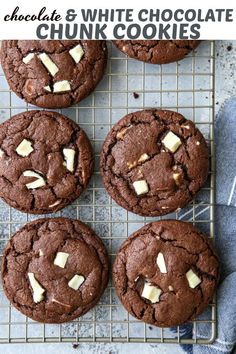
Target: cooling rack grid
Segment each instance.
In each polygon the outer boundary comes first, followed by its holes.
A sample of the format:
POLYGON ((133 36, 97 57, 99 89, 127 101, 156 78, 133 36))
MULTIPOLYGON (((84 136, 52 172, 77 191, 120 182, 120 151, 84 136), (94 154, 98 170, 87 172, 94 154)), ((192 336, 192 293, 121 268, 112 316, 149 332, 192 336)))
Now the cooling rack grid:
MULTIPOLYGON (((213 141, 214 105, 214 70, 215 43, 206 41, 201 43, 197 49, 180 62, 164 65, 152 65, 129 59, 115 48, 112 44, 108 42, 109 57, 106 75, 94 92, 77 106, 59 111, 76 121, 86 132, 92 141, 96 158, 96 165, 95 172, 88 188, 77 201, 60 212, 50 216, 64 216, 80 219, 90 225, 103 240, 109 251, 110 257, 114 259, 117 249, 126 237, 149 221, 161 219, 140 217, 126 211, 113 202, 104 189, 99 172, 99 155, 103 141, 113 124, 129 112, 151 107, 159 107, 178 111, 195 122, 203 133, 209 144, 211 160, 211 167, 208 182, 198 195, 196 200, 178 213, 169 214, 164 218, 174 218, 193 222, 203 231, 214 237, 214 146, 213 141)), ((4 295, 0 283, 0 343, 51 342, 126 342, 177 343, 209 343, 216 337, 216 305, 214 300, 203 315, 193 322, 194 335, 192 339, 181 338, 181 326, 171 330, 157 328, 138 321, 126 312, 119 302, 110 280, 109 285, 97 306, 79 319, 69 323, 58 325, 39 324, 25 317, 12 307, 4 295), (200 338, 199 331, 202 325, 209 326, 210 338, 200 338)), ((10 236, 24 224, 39 217, 21 213, 7 206, 4 202, 0 201, 0 257, 10 236)), ((2 71, 0 68, 0 123, 14 114, 35 108, 25 103, 10 91, 2 71)))

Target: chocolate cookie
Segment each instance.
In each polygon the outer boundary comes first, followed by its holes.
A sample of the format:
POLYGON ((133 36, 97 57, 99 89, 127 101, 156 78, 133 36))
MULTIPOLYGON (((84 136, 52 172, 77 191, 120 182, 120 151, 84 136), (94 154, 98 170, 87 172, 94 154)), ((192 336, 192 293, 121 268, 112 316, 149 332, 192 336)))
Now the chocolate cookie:
POLYGON ((180 114, 172 111, 158 110, 153 109, 131 113, 120 120, 110 131, 104 143, 101 155, 101 172, 103 176, 103 181, 108 192, 115 201, 124 208, 137 214, 145 216, 155 216, 167 214, 185 206, 195 195, 205 182, 208 174, 208 149, 204 138, 193 122, 187 120, 180 114))
POLYGON ((24 99, 31 104, 46 108, 54 108, 67 107, 80 101, 91 93, 101 79, 105 70, 107 58, 107 50, 105 41, 49 40, 11 40, 7 41, 3 41, 1 51, 1 60, 2 66, 10 87, 19 97, 24 99))
POLYGON ((116 257, 113 268, 113 279, 117 293, 122 303, 129 313, 143 321, 161 327, 169 327, 179 325, 194 319, 207 307, 213 296, 219 277, 219 265, 217 257, 208 239, 199 231, 189 223, 171 220, 150 223, 131 235, 122 245, 116 257))
POLYGON ((108 282, 108 255, 102 242, 89 227, 77 220, 62 218, 37 220, 27 224, 12 237, 5 248, 2 263, 2 271, 3 287, 6 295, 12 304, 25 315, 37 321, 45 323, 58 323, 70 321, 86 313, 98 302, 108 282))
POLYGON ((110 131, 104 143, 101 155, 101 171, 106 189, 112 198, 121 206, 134 213, 145 216, 155 216, 167 214, 185 206, 195 195, 204 183, 208 175, 208 148, 202 135, 193 122, 184 118, 181 114, 171 111, 154 109, 130 113, 118 122, 110 131))
POLYGON ((115 40, 114 43, 119 50, 126 54, 130 57, 141 61, 150 63, 155 64, 163 64, 172 62, 177 61, 182 59, 191 51, 197 47, 200 43, 200 41, 192 40, 115 40))
POLYGON ((21 211, 36 214, 55 212, 61 209, 76 199, 87 186, 93 170, 93 162, 92 149, 89 141, 85 133, 79 126, 69 119, 62 115, 55 112, 43 111, 29 111, 17 115, 0 125, 0 196, 11 206, 21 211))

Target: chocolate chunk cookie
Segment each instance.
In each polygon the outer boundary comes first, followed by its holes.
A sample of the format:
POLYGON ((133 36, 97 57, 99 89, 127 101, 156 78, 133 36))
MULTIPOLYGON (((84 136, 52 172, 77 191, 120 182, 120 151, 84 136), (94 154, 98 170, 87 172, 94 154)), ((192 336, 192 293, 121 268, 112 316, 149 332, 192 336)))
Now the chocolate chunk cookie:
POLYGON ((106 189, 112 198, 121 206, 134 213, 145 216, 155 216, 167 214, 185 206, 195 195, 204 183, 208 175, 208 148, 202 135, 191 120, 187 120, 179 113, 170 111, 153 109, 130 113, 118 122, 110 131, 104 143, 101 155, 101 171, 106 189))
POLYGON ((102 242, 89 227, 79 221, 61 218, 38 220, 27 224, 12 237, 5 248, 2 264, 2 271, 3 287, 6 295, 12 304, 25 315, 37 321, 45 323, 58 323, 70 321, 86 313, 98 302, 108 282, 108 255, 102 242))
POLYGON ((61 209, 76 199, 87 186, 93 170, 93 162, 92 149, 89 141, 85 133, 79 126, 69 119, 62 115, 55 112, 43 111, 29 111, 17 115, 0 125, 0 196, 11 206, 24 212, 39 214, 55 212, 61 209))
POLYGON ((189 223, 171 220, 150 223, 131 235, 122 245, 116 257, 113 268, 113 279, 117 293, 122 303, 129 313, 143 321, 161 327, 168 327, 180 325, 195 318, 207 307, 213 296, 219 277, 219 265, 217 257, 208 239, 199 231, 189 223))
POLYGON ((197 47, 200 43, 200 41, 192 40, 115 40, 114 43, 118 49, 126 54, 130 57, 141 61, 150 63, 155 64, 163 64, 172 62, 177 61, 182 59, 191 51, 197 47))
POLYGON ((107 58, 107 50, 105 41, 49 40, 11 40, 7 41, 3 41, 1 51, 1 63, 10 87, 19 97, 34 105, 46 108, 54 108, 67 107, 80 101, 91 93, 101 79, 105 70, 107 58))

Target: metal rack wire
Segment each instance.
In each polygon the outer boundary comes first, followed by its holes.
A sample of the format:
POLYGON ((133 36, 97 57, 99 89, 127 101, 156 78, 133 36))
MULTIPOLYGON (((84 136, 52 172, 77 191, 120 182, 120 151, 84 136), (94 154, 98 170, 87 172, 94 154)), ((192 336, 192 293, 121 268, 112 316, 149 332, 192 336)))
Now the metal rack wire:
MULTIPOLYGON (((214 155, 213 132, 214 110, 214 57, 215 53, 214 42, 203 42, 196 50, 183 60, 179 62, 161 66, 142 63, 128 58, 109 43, 109 59, 106 75, 93 94, 79 104, 61 112, 76 121, 87 133, 93 143, 96 159, 96 169, 89 187, 77 201, 54 216, 60 215, 80 219, 90 225, 103 240, 109 251, 112 260, 119 246, 127 236, 155 218, 143 218, 128 212, 115 204, 110 198, 103 187, 99 173, 99 154, 104 138, 113 124, 122 117, 129 112, 148 107, 161 107, 178 111, 195 122, 203 133, 209 143, 211 162, 211 169, 208 182, 191 204, 177 213, 169 214, 164 218, 173 218, 191 221, 213 238, 214 234, 214 155), (134 92, 140 96, 135 98, 134 92)), ((119 302, 111 282, 97 306, 84 316, 70 323, 59 325, 45 325, 32 321, 21 314, 10 305, 4 294, 0 282, 0 343, 51 342, 137 342, 168 343, 209 343, 216 337, 216 304, 213 300, 205 314, 193 322, 194 336, 188 339, 181 337, 181 327, 174 330, 156 328, 138 321, 128 314, 119 302), (201 338, 198 333, 201 325, 209 326, 210 338, 201 338)), ((9 237, 25 223, 38 217, 21 213, 9 207, 1 200, 0 205, 0 257, 9 237)), ((0 71, 0 123, 19 112, 35 108, 26 104, 10 91, 2 71, 0 71)))

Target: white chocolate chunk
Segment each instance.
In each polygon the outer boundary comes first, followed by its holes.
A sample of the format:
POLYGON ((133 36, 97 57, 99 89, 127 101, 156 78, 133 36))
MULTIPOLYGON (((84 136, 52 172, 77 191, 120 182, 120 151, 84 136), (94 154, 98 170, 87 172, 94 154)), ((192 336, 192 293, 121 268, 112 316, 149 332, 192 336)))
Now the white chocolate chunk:
POLYGON ((149 159, 149 155, 145 153, 143 154, 142 154, 138 160, 138 162, 143 162, 149 159))
POLYGON ((85 280, 85 278, 81 275, 79 275, 75 274, 73 278, 68 282, 68 286, 73 289, 76 290, 80 289, 79 288, 85 280))
POLYGON ((70 83, 66 80, 61 80, 63 81, 59 81, 55 83, 54 82, 53 89, 54 93, 68 91, 72 90, 71 89, 70 83))
POLYGON ((40 257, 44 255, 43 251, 40 249, 39 250, 39 255, 40 257))
POLYGON ((167 273, 167 270, 165 260, 163 254, 160 252, 159 251, 156 261, 157 265, 159 268, 161 273, 167 273))
POLYGON ((172 286, 170 286, 168 287, 169 291, 172 291, 170 292, 174 291, 174 288, 172 286))
POLYGON ((78 45, 70 50, 69 49, 69 53, 76 63, 78 63, 81 59, 83 57, 84 53, 83 49, 79 43, 78 45))
POLYGON ((23 60, 24 63, 27 64, 32 60, 35 54, 34 53, 30 53, 24 57, 23 60))
POLYGON ((173 179, 177 182, 180 175, 180 173, 174 173, 173 175, 173 179))
POLYGON ((54 260, 54 265, 56 265, 62 268, 65 268, 65 265, 69 256, 69 254, 64 252, 58 252, 56 255, 55 259, 54 260))
POLYGON ((49 91, 47 92, 52 92, 51 88, 49 87, 51 86, 44 86, 44 90, 49 91))
POLYGON ((188 130, 190 129, 190 126, 188 125, 183 125, 182 127, 188 130))
POLYGON ((0 157, 1 159, 4 155, 4 152, 0 147, 0 157))
POLYGON ((197 140, 196 145, 198 145, 199 147, 200 143, 199 140, 198 142, 197 140))
POLYGON ((43 300, 43 295, 45 291, 45 289, 43 289, 39 283, 35 278, 34 274, 32 273, 28 273, 28 279, 29 277, 30 284, 33 290, 33 299, 35 303, 37 303, 43 300))
POLYGON ((137 164, 136 160, 135 162, 131 163, 133 162, 127 162, 127 165, 129 169, 131 169, 137 165, 137 164))
POLYGON ((123 139, 123 138, 125 134, 128 129, 132 128, 132 125, 129 126, 124 128, 119 131, 116 136, 118 140, 119 139, 123 139))
POLYGON ((49 208, 51 208, 60 204, 61 200, 57 200, 56 202, 50 205, 49 204, 49 208))
POLYGON ((161 289, 160 289, 155 286, 153 286, 149 283, 145 283, 144 286, 141 296, 149 300, 153 303, 155 303, 159 302, 159 299, 162 292, 161 289))
POLYGON ((75 154, 75 150, 69 148, 65 148, 63 149, 63 153, 65 160, 66 164, 66 168, 71 172, 75 171, 74 170, 74 164, 75 154))
POLYGON ((45 185, 45 180, 44 182, 43 178, 39 178, 41 179, 37 179, 36 181, 26 184, 26 187, 29 189, 36 189, 41 187, 45 185))
POLYGON ((201 279, 190 269, 186 274, 186 275, 190 288, 194 288, 198 286, 201 282, 201 279))
POLYGON ((70 308, 71 306, 68 304, 63 303, 59 301, 54 298, 52 298, 52 302, 54 302, 63 306, 70 308))
POLYGON ((148 193, 149 189, 146 181, 145 180, 141 180, 139 181, 135 181, 133 184, 133 186, 137 195, 140 195, 148 193))
POLYGON ((168 132, 164 139, 163 138, 162 142, 167 149, 174 153, 182 143, 181 142, 180 138, 172 132, 170 132, 172 131, 168 132))
POLYGON ((55 75, 59 70, 59 69, 56 65, 46 53, 43 53, 38 55, 39 58, 47 69, 52 76, 56 76, 55 75))
POLYGON ((19 145, 17 146, 16 150, 17 154, 23 157, 25 157, 29 155, 33 150, 34 152, 34 149, 33 149, 31 141, 27 140, 28 139, 23 139, 19 145))
POLYGON ((35 189, 44 186, 46 184, 45 181, 42 176, 35 172, 30 170, 27 170, 23 172, 23 175, 26 177, 32 177, 36 178, 36 180, 32 182, 26 184, 26 187, 29 189, 35 189))

